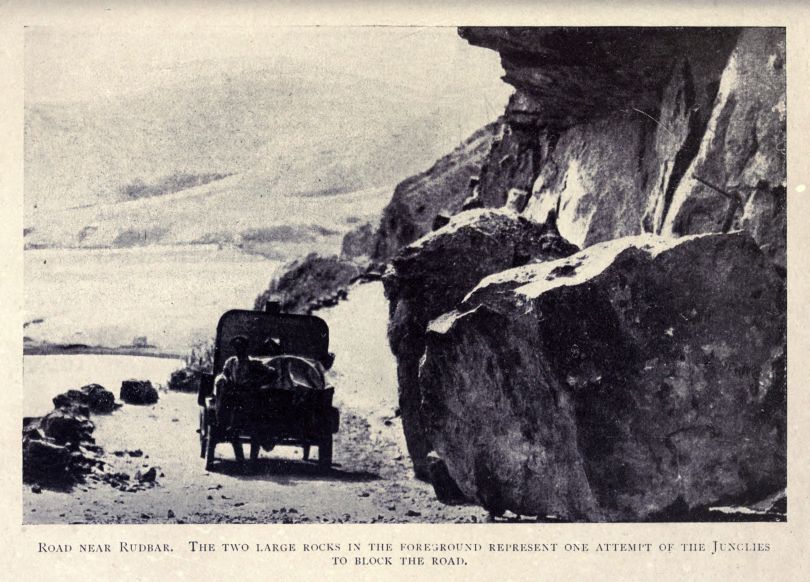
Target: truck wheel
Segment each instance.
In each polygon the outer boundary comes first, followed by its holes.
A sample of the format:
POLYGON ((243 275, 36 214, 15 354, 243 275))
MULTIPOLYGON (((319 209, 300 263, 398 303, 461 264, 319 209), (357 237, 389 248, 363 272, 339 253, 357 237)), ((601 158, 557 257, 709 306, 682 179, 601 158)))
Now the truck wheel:
POLYGON ((214 438, 212 433, 214 432, 209 426, 206 435, 206 451, 205 458, 206 462, 205 466, 206 470, 212 470, 214 465, 215 457, 215 452, 216 442, 214 438))
POLYGON ((319 454, 318 462, 321 467, 328 468, 332 466, 333 446, 333 437, 331 433, 329 435, 325 436, 319 445, 318 456, 319 454))

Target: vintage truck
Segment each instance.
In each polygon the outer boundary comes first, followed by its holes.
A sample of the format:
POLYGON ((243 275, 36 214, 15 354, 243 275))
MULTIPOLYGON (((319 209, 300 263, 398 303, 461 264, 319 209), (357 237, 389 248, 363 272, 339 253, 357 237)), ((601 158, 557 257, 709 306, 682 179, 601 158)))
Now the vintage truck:
POLYGON ((251 442, 250 459, 255 462, 261 449, 268 451, 280 445, 303 447, 303 459, 308 460, 311 445, 318 446, 318 464, 327 469, 332 463, 333 436, 339 429, 339 411, 332 404, 335 389, 327 383, 325 373, 331 366, 335 356, 329 350, 329 328, 323 320, 315 316, 281 313, 277 303, 268 303, 264 311, 230 310, 222 315, 217 326, 212 373, 203 375, 198 392, 198 403, 200 407, 200 453, 207 470, 214 469, 216 445, 227 441, 232 444, 237 462, 241 464, 244 459, 242 443, 251 442), (227 422, 218 420, 215 381, 226 362, 236 351, 232 341, 237 336, 247 339, 247 351, 254 367, 265 367, 268 373, 265 378, 248 387, 241 387, 243 394, 227 422), (267 345, 276 347, 268 354, 267 345))

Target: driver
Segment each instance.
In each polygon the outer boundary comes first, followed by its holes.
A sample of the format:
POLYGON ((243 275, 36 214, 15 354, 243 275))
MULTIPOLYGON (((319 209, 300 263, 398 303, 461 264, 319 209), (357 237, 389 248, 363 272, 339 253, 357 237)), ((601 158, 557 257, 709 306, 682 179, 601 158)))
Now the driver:
POLYGON ((256 391, 260 385, 268 382, 268 375, 273 372, 259 362, 248 357, 248 339, 243 336, 236 336, 229 342, 236 354, 225 361, 221 372, 216 378, 214 383, 217 421, 222 426, 229 428, 234 424, 235 413, 241 408, 249 410, 248 400, 256 391))

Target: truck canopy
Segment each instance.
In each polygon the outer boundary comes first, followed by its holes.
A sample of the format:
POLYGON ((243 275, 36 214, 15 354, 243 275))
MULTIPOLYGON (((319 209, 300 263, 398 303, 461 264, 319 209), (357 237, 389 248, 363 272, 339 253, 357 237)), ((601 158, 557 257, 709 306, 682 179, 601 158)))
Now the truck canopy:
POLYGON ((235 336, 244 336, 248 341, 248 354, 252 356, 267 356, 265 343, 269 338, 280 344, 283 354, 294 355, 323 362, 328 359, 329 333, 327 324, 321 319, 315 316, 275 313, 247 310, 230 310, 222 315, 217 326, 213 373, 217 374, 221 371, 225 361, 236 353, 230 343, 235 336))

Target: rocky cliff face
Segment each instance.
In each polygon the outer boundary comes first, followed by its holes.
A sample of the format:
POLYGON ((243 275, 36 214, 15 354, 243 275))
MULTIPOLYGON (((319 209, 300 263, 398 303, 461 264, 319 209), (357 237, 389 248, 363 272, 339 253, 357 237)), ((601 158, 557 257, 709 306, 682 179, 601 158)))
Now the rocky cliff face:
POLYGON ((378 257, 394 256, 385 286, 391 303, 390 341, 398 362, 403 424, 418 474, 431 447, 443 461, 444 481, 456 480, 461 494, 493 510, 588 520, 650 519, 677 506, 691 508, 757 497, 785 485, 785 372, 785 46, 783 29, 461 28, 463 39, 500 52, 506 81, 516 88, 500 122, 482 137, 471 158, 476 169, 446 188, 430 190, 435 173, 401 185, 377 235, 378 257), (512 207, 514 225, 489 237, 468 211, 396 254, 397 249, 429 231, 437 212, 456 213, 470 191, 466 176, 479 175, 478 200, 486 208, 512 207), (515 270, 515 246, 532 227, 555 234, 558 256, 528 253, 527 266, 515 270), (508 202, 520 198, 514 188, 530 192, 526 205, 508 202), (431 218, 415 219, 428 198, 431 218), (577 247, 585 249, 567 261, 559 260, 577 247))
POLYGON ((581 246, 643 232, 682 234, 727 231, 735 227, 747 228, 760 241, 768 240, 772 259, 784 268, 784 221, 785 165, 785 46, 783 29, 571 29, 463 28, 460 34, 472 43, 500 51, 506 81, 517 88, 505 113, 504 137, 495 143, 482 171, 481 194, 486 206, 502 206, 509 188, 520 187, 534 192, 526 214, 543 221, 551 208, 558 209, 560 234, 581 246), (723 191, 725 195, 696 180, 697 176, 723 191))

